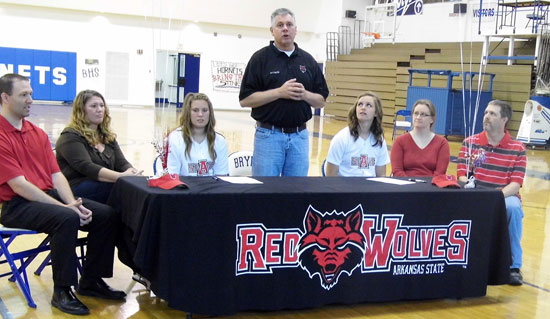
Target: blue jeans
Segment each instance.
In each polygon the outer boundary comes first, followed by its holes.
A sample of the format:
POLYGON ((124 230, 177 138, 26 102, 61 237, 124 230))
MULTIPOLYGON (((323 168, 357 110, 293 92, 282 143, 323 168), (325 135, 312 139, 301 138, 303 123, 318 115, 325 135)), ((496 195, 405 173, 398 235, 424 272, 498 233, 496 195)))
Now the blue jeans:
POLYGON ((96 180, 87 180, 74 187, 72 190, 75 197, 80 197, 90 199, 101 203, 106 204, 108 199, 111 192, 111 189, 114 184, 113 183, 94 181, 96 180))
POLYGON ((509 268, 521 268, 522 264, 522 249, 521 245, 522 229, 522 221, 524 214, 522 209, 522 205, 520 199, 516 196, 510 196, 505 198, 506 209, 507 213, 508 226, 512 258, 512 264, 509 268))
POLYGON ((309 167, 309 136, 307 128, 297 133, 283 133, 275 129, 269 129, 258 127, 256 129, 254 143, 254 151, 252 163, 252 176, 307 176, 309 167))

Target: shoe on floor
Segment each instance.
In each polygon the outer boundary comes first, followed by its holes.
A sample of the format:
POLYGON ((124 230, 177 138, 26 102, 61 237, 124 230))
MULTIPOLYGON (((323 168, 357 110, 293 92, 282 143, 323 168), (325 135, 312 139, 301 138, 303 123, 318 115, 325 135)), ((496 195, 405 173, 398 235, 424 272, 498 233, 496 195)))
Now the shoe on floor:
POLYGON ((513 268, 510 272, 510 276, 509 285, 515 286, 519 286, 523 284, 523 278, 521 273, 519 269, 513 268))
POLYGON ((99 298, 115 300, 124 300, 127 294, 122 291, 116 290, 107 285, 103 279, 99 279, 93 282, 94 283, 85 282, 81 279, 78 286, 77 290, 76 290, 78 294, 86 296, 99 297, 99 298))
POLYGON ((71 288, 69 288, 54 291, 51 302, 52 306, 56 307, 61 311, 67 313, 75 315, 86 315, 90 314, 88 307, 81 302, 75 295, 71 288))

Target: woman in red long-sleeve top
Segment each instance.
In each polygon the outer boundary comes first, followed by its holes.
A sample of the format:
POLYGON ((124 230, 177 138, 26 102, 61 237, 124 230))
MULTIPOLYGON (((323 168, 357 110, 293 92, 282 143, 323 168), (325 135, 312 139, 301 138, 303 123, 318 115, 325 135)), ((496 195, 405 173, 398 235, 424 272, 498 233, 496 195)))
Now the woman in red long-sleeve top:
POLYGON ((393 176, 434 176, 447 174, 446 173, 450 158, 449 146, 447 140, 443 137, 435 134, 432 130, 436 116, 436 111, 432 102, 428 100, 419 100, 414 104, 412 113, 413 123, 413 131, 400 136, 395 141, 391 150, 391 163, 393 176))

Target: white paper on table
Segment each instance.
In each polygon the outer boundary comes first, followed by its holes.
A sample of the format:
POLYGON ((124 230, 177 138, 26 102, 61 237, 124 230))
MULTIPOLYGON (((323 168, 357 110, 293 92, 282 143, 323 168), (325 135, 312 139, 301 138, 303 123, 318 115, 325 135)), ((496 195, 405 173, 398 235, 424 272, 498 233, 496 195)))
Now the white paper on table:
POLYGON ((385 183, 399 185, 406 185, 413 184, 416 182, 405 180, 397 179, 385 177, 375 177, 373 178, 367 178, 367 180, 372 181, 380 182, 385 183))
POLYGON ((257 180, 249 177, 228 176, 218 176, 219 179, 235 184, 263 184, 263 182, 257 180))

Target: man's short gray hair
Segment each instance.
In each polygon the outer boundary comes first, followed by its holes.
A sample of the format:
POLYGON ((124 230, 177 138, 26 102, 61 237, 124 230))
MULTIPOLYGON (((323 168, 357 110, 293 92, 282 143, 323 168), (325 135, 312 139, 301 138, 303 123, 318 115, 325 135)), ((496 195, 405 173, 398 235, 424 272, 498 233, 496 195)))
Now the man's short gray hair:
POLYGON ((271 26, 274 26, 275 18, 278 16, 290 15, 293 18, 294 22, 296 21, 295 16, 293 12, 286 8, 278 8, 280 9, 276 9, 271 15, 271 26))

